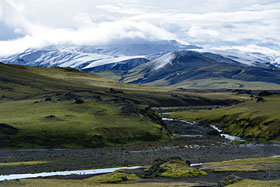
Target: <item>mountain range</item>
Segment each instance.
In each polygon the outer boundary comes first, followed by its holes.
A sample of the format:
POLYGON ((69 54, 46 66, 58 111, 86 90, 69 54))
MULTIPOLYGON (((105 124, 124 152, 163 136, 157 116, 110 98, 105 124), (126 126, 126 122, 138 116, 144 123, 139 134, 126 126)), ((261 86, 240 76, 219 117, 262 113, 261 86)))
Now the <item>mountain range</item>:
POLYGON ((280 64, 279 57, 271 56, 256 52, 248 53, 235 50, 209 50, 193 45, 185 45, 173 40, 161 41, 133 41, 114 43, 110 45, 96 46, 76 46, 70 45, 50 46, 39 49, 28 49, 22 53, 4 57, 0 57, 0 61, 4 63, 32 66, 53 67, 69 67, 95 73, 115 80, 131 83, 142 84, 146 84, 154 86, 165 86, 181 88, 253 88, 272 89, 278 87, 280 83, 280 64))

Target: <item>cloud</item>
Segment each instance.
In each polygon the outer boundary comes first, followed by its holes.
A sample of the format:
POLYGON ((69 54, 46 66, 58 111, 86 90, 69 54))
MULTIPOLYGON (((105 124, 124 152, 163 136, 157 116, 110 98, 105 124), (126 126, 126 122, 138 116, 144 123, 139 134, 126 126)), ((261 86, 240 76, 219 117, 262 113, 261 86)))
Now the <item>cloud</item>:
POLYGON ((50 45, 69 44, 75 44, 79 45, 88 44, 97 45, 120 41, 127 39, 140 40, 177 40, 186 43, 196 44, 208 48, 238 48, 243 50, 247 49, 268 52, 272 55, 271 51, 280 51, 280 4, 279 0, 237 0, 233 1, 227 0, 199 0, 195 1, 189 0, 173 0, 172 2, 165 0, 88 0, 51 0, 38 2, 37 0, 0 0, 0 55, 9 55, 15 53, 21 52, 29 48, 36 48, 50 45))
POLYGON ((178 39, 170 33, 151 24, 144 22, 132 22, 124 20, 123 21, 109 22, 103 22, 99 24, 93 25, 89 28, 85 28, 83 27, 77 30, 61 29, 50 29, 38 34, 32 35, 28 35, 22 38, 16 40, 10 41, 0 41, 0 55, 9 55, 15 53, 21 52, 29 48, 37 48, 46 46, 51 45, 72 44, 81 45, 98 45, 107 44, 111 42, 121 42, 122 39, 142 39, 151 41, 152 40, 159 40, 178 39))
POLYGON ((97 7, 97 8, 105 10, 111 12, 122 14, 128 14, 135 15, 143 13, 143 11, 141 11, 141 10, 128 7, 121 5, 123 6, 115 6, 107 4, 103 4, 105 5, 101 5, 97 7))

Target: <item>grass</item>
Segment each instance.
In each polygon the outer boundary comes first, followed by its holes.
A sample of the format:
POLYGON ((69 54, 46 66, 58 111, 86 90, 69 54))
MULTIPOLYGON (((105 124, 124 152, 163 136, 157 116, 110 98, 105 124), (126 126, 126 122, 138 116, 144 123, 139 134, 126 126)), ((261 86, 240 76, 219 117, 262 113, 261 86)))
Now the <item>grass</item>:
MULTIPOLYGON (((259 90, 278 90, 280 89, 280 85, 278 84, 265 82, 251 81, 246 81, 230 79, 221 79, 223 78, 218 79, 212 78, 208 78, 208 79, 188 80, 183 81, 178 83, 171 86, 173 88, 181 88, 202 89, 220 89, 224 88, 233 89, 240 89, 259 90)), ((166 84, 164 80, 162 80, 158 82, 156 81, 151 84, 147 84, 147 85, 156 86, 165 86, 167 83, 166 84)))
POLYGON ((278 95, 269 96, 263 97, 265 101, 263 102, 256 102, 256 99, 252 100, 228 107, 219 109, 211 110, 206 110, 186 111, 173 113, 169 115, 169 117, 186 120, 193 121, 198 121, 205 120, 220 127, 226 133, 237 136, 249 139, 263 140, 267 140, 280 141, 280 118, 279 114, 280 106, 280 96, 278 95))
POLYGON ((227 92, 223 93, 223 98, 209 97, 204 93, 200 93, 184 90, 178 90, 171 88, 162 88, 131 84, 122 83, 104 78, 93 74, 68 68, 56 68, 34 67, 30 67, 11 65, 0 64, 0 80, 1 84, 0 89, 0 97, 4 95, 10 98, 17 99, 25 99, 52 93, 82 92, 86 92, 92 96, 93 95, 103 96, 107 98, 122 97, 138 103, 154 106, 163 106, 186 105, 190 104, 187 99, 194 101, 217 102, 224 102, 228 100, 238 101, 243 99, 242 96, 234 94, 231 92, 227 92), (112 88, 123 91, 122 93, 112 95, 108 92, 110 88, 112 88), (176 94, 179 97, 175 97, 176 94))
POLYGON ((197 170, 188 166, 184 161, 177 160, 173 160, 163 164, 161 166, 165 171, 159 174, 160 177, 175 178, 190 178, 200 176, 206 176, 207 174, 207 173, 203 171, 197 170))
POLYGON ((142 176, 145 178, 150 178, 161 177, 177 179, 180 178, 190 178, 200 176, 205 176, 208 174, 205 172, 192 167, 188 166, 186 162, 182 160, 174 159, 176 160, 159 160, 161 159, 154 161, 152 165, 144 167, 145 168, 145 172, 142 176))
POLYGON ((220 162, 215 162, 204 164, 202 167, 203 170, 212 170, 216 172, 251 172, 268 171, 279 170, 280 168, 280 157, 266 157, 264 158, 252 158, 236 160, 220 162))
POLYGON ((264 181, 256 180, 252 180, 244 179, 246 180, 242 180, 238 182, 227 186, 228 187, 279 187, 280 185, 280 180, 272 180, 264 181))
POLYGON ((249 97, 231 92, 226 92, 222 93, 216 92, 209 93, 184 90, 179 90, 168 88, 158 88, 131 84, 121 83, 92 74, 69 68, 56 68, 30 67, 0 64, 0 123, 10 125, 4 129, 0 128, 0 147, 31 148, 73 148, 96 147, 143 141, 168 140, 166 132, 159 124, 161 120, 150 110, 146 110, 146 106, 173 106, 196 105, 219 105, 236 103, 249 97), (75 98, 79 98, 85 101, 81 104, 74 104, 75 98), (44 101, 48 97, 52 99, 49 101, 44 101))
POLYGON ((0 163, 0 166, 25 166, 36 165, 48 163, 50 161, 27 161, 25 162, 16 162, 4 163, 0 163))
POLYGON ((167 136, 165 131, 161 130, 161 126, 154 123, 140 114, 138 115, 126 115, 121 113, 120 110, 121 106, 99 103, 92 99, 85 100, 83 104, 73 104, 73 100, 67 101, 52 101, 50 102, 44 101, 36 103, 37 99, 29 99, 27 100, 12 101, 2 102, 0 109, 0 118, 2 123, 8 124, 18 129, 18 133, 12 137, 13 142, 16 147, 24 148, 41 147, 62 147, 66 148, 71 147, 96 147, 104 145, 108 145, 114 143, 127 143, 128 141, 141 140, 145 140, 148 133, 151 138, 155 140, 163 139, 167 140, 167 136))
POLYGON ((84 180, 88 182, 101 183, 120 183, 128 181, 137 181, 141 179, 134 174, 129 174, 119 171, 115 171, 115 172, 102 175, 95 176, 88 179, 86 179, 84 180))

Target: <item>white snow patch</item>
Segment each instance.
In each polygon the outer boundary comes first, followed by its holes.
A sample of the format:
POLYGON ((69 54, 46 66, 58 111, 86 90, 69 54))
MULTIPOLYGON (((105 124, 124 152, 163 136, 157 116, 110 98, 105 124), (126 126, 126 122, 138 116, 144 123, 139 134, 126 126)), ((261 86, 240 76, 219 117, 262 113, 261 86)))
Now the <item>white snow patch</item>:
POLYGON ((142 58, 147 58, 144 56, 120 56, 118 57, 110 57, 105 59, 101 59, 94 62, 93 62, 87 66, 82 69, 85 69, 91 68, 107 64, 120 62, 133 59, 142 58))
POLYGON ((236 49, 221 50, 217 49, 194 49, 195 51, 202 52, 207 52, 214 53, 238 62, 244 64, 251 66, 256 66, 258 65, 267 66, 267 65, 275 63, 275 61, 277 57, 265 55, 265 54, 254 52, 246 52, 240 51, 236 49))
POLYGON ((172 62, 171 61, 177 56, 172 52, 168 53, 156 59, 151 62, 152 64, 153 62, 154 66, 153 70, 157 70, 161 68, 162 68, 168 64, 172 62))

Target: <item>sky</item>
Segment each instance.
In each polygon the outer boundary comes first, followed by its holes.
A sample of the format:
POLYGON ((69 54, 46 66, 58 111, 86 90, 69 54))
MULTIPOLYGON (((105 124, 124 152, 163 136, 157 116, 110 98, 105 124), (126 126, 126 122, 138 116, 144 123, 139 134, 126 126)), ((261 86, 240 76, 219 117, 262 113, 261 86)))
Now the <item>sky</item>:
POLYGON ((53 45, 71 44, 78 45, 102 45, 114 42, 137 41, 176 40, 182 43, 198 45, 207 49, 238 49, 243 51, 256 52, 260 52, 271 55, 280 55, 280 0, 274 0, 165 0, 0 0, 0 56, 10 55, 22 52, 29 48, 38 48, 53 45))

